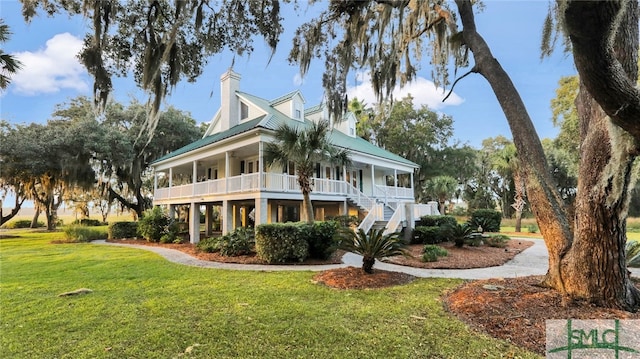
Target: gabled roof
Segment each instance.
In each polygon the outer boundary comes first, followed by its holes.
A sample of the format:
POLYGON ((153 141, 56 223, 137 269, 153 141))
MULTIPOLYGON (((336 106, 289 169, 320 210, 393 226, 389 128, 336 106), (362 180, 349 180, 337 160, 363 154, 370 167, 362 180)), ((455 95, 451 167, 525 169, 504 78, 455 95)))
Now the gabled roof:
MULTIPOLYGON (((244 92, 238 92, 238 95, 244 98, 268 114, 239 124, 225 131, 205 137, 168 154, 152 162, 152 165, 203 147, 210 145, 227 138, 247 132, 255 128, 260 128, 275 131, 283 124, 303 129, 311 126, 312 122, 306 119, 302 122, 291 118, 279 111, 273 107, 273 102, 244 92)), ((330 140, 334 145, 356 152, 397 162, 417 168, 419 165, 400 156, 378 147, 371 143, 359 137, 352 137, 347 135, 336 129, 331 131, 330 140)), ((306 113, 312 109, 316 111, 322 107, 315 106, 304 112, 306 113)), ((290 96, 298 91, 296 91, 287 95, 290 96)))
POLYGON ((291 99, 294 95, 298 94, 302 99, 304 101, 305 101, 304 97, 302 95, 299 90, 295 90, 291 92, 277 98, 270 101, 269 101, 272 106, 275 106, 279 104, 287 101, 291 99))

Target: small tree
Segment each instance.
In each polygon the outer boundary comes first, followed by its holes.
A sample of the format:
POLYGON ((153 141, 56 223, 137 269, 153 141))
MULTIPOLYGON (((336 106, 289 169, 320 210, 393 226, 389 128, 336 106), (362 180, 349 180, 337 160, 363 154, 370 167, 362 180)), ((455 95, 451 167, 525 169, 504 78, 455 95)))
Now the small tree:
POLYGON ((269 165, 277 163, 285 167, 292 161, 295 165, 297 180, 303 195, 303 202, 302 219, 313 224, 313 207, 309 196, 312 191, 312 179, 317 163, 329 162, 335 165, 347 166, 350 162, 348 151, 332 144, 329 139, 330 125, 327 121, 312 122, 306 129, 300 129, 301 125, 295 127, 284 124, 277 129, 274 142, 266 144, 264 156, 265 163, 269 165))

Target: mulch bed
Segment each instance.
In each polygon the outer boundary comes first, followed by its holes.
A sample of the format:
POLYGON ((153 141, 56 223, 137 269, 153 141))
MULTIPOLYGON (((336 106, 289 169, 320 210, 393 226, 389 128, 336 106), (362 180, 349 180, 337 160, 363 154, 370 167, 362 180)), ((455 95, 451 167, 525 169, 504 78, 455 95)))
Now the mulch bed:
POLYGON ((631 313, 614 309, 601 308, 582 301, 567 301, 556 291, 538 286, 543 276, 529 276, 518 278, 481 280, 466 283, 443 297, 443 302, 447 310, 473 328, 486 333, 493 337, 505 340, 543 355, 545 351, 545 319, 640 319, 640 313, 631 313))
POLYGON ((483 268, 502 265, 512 259, 518 254, 524 250, 532 246, 533 242, 525 240, 512 239, 507 242, 505 248, 490 247, 485 245, 476 247, 470 246, 465 246, 461 248, 455 247, 453 243, 442 243, 437 245, 443 248, 448 252, 448 256, 438 258, 437 262, 422 262, 422 250, 425 245, 413 245, 409 246, 409 256, 397 256, 385 259, 385 262, 419 268, 442 269, 460 269, 483 268))
POLYGON ((417 277, 404 273, 387 271, 374 269, 372 274, 367 274, 361 268, 351 267, 322 271, 313 277, 314 281, 332 288, 341 289, 358 289, 379 288, 405 284, 413 281, 417 277))

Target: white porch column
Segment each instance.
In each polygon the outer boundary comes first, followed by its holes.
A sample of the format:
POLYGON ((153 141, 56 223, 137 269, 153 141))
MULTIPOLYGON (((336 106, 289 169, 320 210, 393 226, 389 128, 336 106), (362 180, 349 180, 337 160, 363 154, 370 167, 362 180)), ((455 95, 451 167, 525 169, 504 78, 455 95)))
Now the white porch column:
POLYGON ((347 176, 346 172, 347 174, 346 166, 343 166, 343 178, 342 180, 346 182, 347 180, 347 176))
POLYGON ((414 196, 414 200, 415 200, 415 196, 414 179, 414 173, 412 170, 410 173, 410 187, 412 190, 412 195, 414 196))
POLYGON ((233 206, 227 200, 223 200, 221 214, 221 225, 222 235, 226 234, 232 230, 233 218, 233 206))
POLYGON ((191 201, 190 208, 189 223, 190 243, 197 244, 200 240, 200 217, 199 204, 191 201))
MULTIPOLYGON (((264 165, 263 158, 263 143, 261 140, 259 143, 258 165, 258 170, 257 168, 258 176, 258 186, 259 190, 262 190, 263 186, 262 179, 263 175, 262 170, 264 165)), ((256 210, 257 208, 258 207, 256 203, 256 210)))
POLYGON ((405 216, 404 220, 406 220, 407 224, 407 225, 404 232, 405 234, 404 238, 410 241, 413 230, 415 227, 414 208, 415 204, 411 202, 406 202, 405 205, 405 216))
POLYGON ((168 184, 169 182, 169 187, 172 187, 172 184, 173 172, 172 168, 169 168, 169 179, 168 184))
POLYGON ((348 205, 347 200, 344 200, 342 204, 342 209, 341 207, 342 212, 341 215, 348 215, 348 205))
POLYGON ((372 164, 371 167, 371 172, 372 190, 372 197, 374 197, 376 196, 375 185, 376 187, 375 180, 375 165, 372 164))
POLYGON ((153 173, 154 179, 153 187, 154 191, 154 195, 158 188, 158 175, 156 171, 154 169, 154 175, 153 173))
POLYGON ((229 164, 230 158, 229 151, 226 151, 225 154, 225 193, 228 193, 228 179, 230 175, 230 162, 229 164))
POLYGON ((268 202, 266 198, 256 198, 255 201, 255 215, 254 219, 255 223, 255 226, 262 224, 268 223, 268 208, 267 204, 268 202))
POLYGON ((193 183, 192 190, 192 195, 195 196, 196 192, 197 174, 197 161, 193 161, 192 164, 192 185, 193 183))
POLYGON ((395 196, 398 197, 398 180, 398 176, 397 169, 394 169, 394 178, 395 196))

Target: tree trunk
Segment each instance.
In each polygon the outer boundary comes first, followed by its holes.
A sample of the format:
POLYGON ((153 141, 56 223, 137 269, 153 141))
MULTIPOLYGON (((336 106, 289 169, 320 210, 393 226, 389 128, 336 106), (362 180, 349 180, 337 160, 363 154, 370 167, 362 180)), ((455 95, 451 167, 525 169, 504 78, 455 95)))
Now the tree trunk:
POLYGON ((372 274, 373 272, 373 266, 375 263, 375 258, 368 256, 364 256, 363 259, 363 264, 362 268, 364 272, 368 274, 372 274))
POLYGON ((516 210, 515 215, 515 232, 520 233, 521 231, 522 214, 522 210, 516 210))
POLYGON ((37 228, 38 219, 41 212, 41 208, 40 204, 36 201, 35 202, 34 215, 31 223, 30 228, 37 228))
POLYGON ((15 203, 9 214, 5 216, 3 213, 2 208, 3 202, 4 201, 0 200, 0 225, 4 224, 10 220, 18 214, 25 199, 26 198, 17 194, 15 196, 15 203))
POLYGON ((633 187, 631 177, 634 160, 638 154, 638 148, 633 138, 627 132, 612 124, 609 118, 581 84, 579 96, 576 102, 581 124, 581 155, 575 211, 576 224, 573 244, 563 261, 563 277, 566 293, 575 298, 582 298, 601 306, 612 306, 627 310, 634 310, 640 306, 640 293, 631 282, 626 266, 625 252, 626 236, 626 219, 630 197, 630 191, 633 187))
POLYGON ((303 197, 303 204, 301 214, 301 220, 310 223, 314 223, 314 214, 313 207, 312 203, 310 199, 310 194, 312 190, 310 180, 310 176, 308 175, 298 173, 298 178, 297 178, 303 197))

